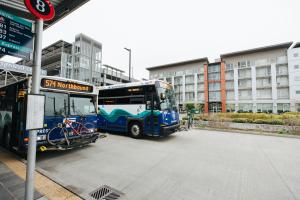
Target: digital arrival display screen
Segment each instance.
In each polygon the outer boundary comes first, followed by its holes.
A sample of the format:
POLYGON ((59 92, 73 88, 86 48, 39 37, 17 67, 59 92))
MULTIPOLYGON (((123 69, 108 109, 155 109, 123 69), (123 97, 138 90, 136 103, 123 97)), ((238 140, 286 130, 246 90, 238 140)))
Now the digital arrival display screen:
POLYGON ((5 11, 0 9, 0 54, 14 56, 22 58, 30 58, 30 54, 32 53, 33 49, 33 42, 32 23, 24 19, 11 14, 5 11))
POLYGON ((49 79, 43 78, 41 81, 41 87, 46 88, 62 90, 70 91, 87 92, 92 93, 93 91, 93 87, 89 85, 85 85, 71 82, 67 82, 63 81, 49 79))

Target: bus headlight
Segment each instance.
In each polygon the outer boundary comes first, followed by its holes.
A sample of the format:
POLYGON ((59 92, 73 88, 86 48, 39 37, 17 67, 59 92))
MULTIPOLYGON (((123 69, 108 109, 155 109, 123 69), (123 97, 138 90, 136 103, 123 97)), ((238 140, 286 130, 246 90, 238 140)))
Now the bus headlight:
POLYGON ((96 132, 94 128, 90 128, 92 129, 88 129, 89 133, 93 133, 96 132))
POLYGON ((46 135, 41 135, 37 136, 37 141, 41 141, 46 140, 46 135))

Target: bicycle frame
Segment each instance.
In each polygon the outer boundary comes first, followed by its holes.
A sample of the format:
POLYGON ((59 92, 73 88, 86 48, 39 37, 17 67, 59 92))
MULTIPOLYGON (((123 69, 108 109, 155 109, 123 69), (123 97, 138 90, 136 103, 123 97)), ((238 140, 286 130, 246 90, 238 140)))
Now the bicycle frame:
POLYGON ((80 130, 83 126, 82 120, 83 121, 82 119, 80 124, 80 122, 74 122, 70 120, 66 119, 63 123, 67 125, 72 129, 73 133, 75 132, 76 135, 79 135, 80 134, 80 130), (73 123, 79 124, 78 125, 76 128, 74 128, 73 123))

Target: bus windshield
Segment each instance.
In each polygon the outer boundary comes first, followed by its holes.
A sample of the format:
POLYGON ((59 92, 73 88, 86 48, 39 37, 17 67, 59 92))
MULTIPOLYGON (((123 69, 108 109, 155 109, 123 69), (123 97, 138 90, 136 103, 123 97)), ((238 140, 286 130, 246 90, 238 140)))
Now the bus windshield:
POLYGON ((163 94, 165 95, 165 99, 164 100, 160 99, 161 102, 160 107, 161 105, 161 110, 171 110, 176 109, 175 96, 174 92, 173 90, 169 88, 164 88, 160 87, 156 90, 158 90, 159 99, 160 98, 162 93, 163 94))
POLYGON ((69 95, 65 93, 47 92, 42 92, 45 96, 46 97, 45 106, 45 116, 58 116, 79 115, 85 115, 94 114, 96 113, 96 109, 94 104, 93 97, 87 96, 71 95, 70 97, 69 95))
POLYGON ((96 112, 95 106, 93 102, 93 97, 79 96, 72 96, 71 94, 70 101, 70 111, 71 115, 84 115, 95 114, 96 112))
POLYGON ((45 92, 43 92, 41 93, 45 95, 45 116, 57 116, 61 115, 65 116, 68 115, 68 109, 69 105, 68 100, 68 94, 64 93, 45 92))

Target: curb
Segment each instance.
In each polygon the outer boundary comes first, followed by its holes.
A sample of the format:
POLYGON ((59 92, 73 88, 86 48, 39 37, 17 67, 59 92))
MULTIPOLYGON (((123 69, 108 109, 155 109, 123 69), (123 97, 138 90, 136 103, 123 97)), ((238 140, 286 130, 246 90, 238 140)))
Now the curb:
POLYGON ((58 180, 57 179, 50 176, 48 172, 47 172, 41 168, 40 167, 36 167, 36 172, 37 172, 46 177, 52 181, 56 184, 61 186, 61 187, 65 189, 74 195, 82 199, 82 200, 86 199, 86 198, 78 194, 65 186, 64 187, 64 183, 63 185, 62 182, 58 180))
POLYGON ((254 135, 271 136, 276 137, 291 138, 300 139, 300 136, 296 135, 284 134, 268 133, 264 132, 252 131, 236 129, 224 129, 209 127, 195 127, 194 129, 206 130, 211 131, 218 131, 232 133, 232 132, 234 133, 245 134, 254 135))

